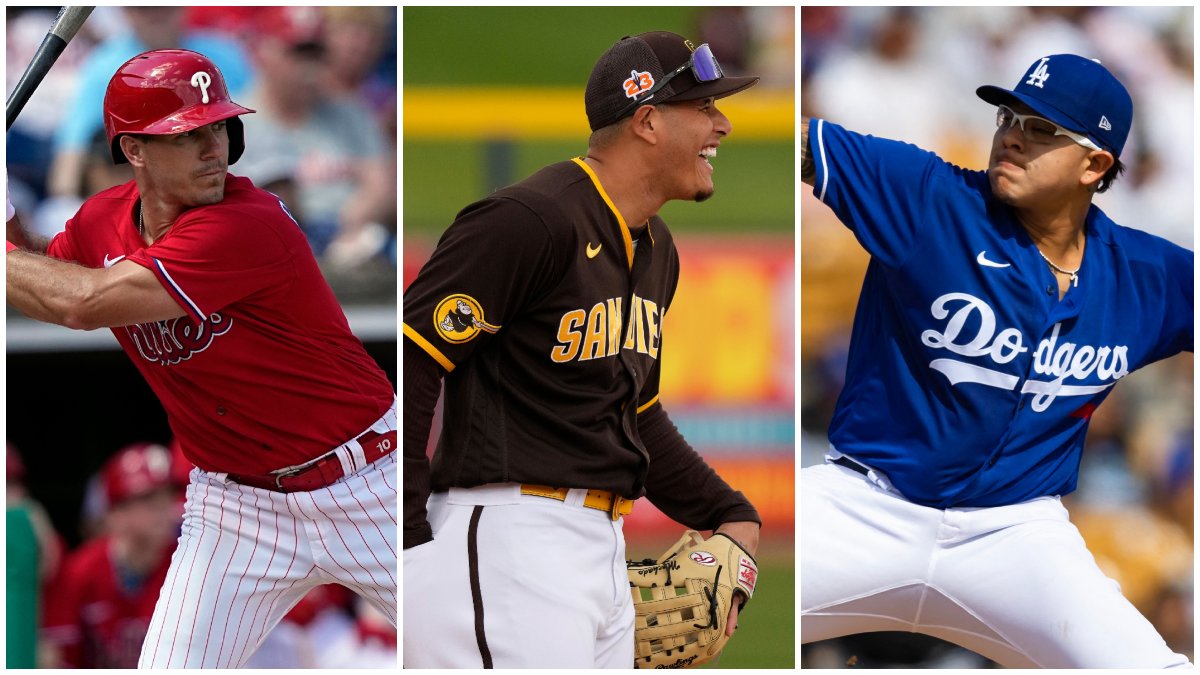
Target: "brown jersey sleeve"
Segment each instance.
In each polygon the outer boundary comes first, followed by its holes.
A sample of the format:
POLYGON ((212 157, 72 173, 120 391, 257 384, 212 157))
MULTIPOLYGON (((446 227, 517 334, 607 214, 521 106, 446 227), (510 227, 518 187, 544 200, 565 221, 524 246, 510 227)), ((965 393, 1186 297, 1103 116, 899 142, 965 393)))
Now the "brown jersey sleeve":
POLYGON ((403 547, 407 549, 433 540, 431 528, 427 520, 426 503, 430 493, 430 467, 426 452, 435 407, 441 388, 441 371, 435 360, 413 341, 405 339, 403 352, 404 406, 403 474, 404 484, 404 518, 403 547))
POLYGON ((684 438, 670 419, 662 404, 656 401, 638 415, 638 428, 641 439, 650 456, 649 470, 645 485, 647 498, 667 516, 688 527, 699 530, 714 530, 724 522, 751 521, 761 524, 761 519, 753 506, 741 492, 733 490, 696 452, 684 438))
POLYGON ((449 372, 502 330, 507 321, 553 286, 556 273, 561 275, 551 231, 536 212, 515 198, 493 197, 471 205, 461 211, 442 237, 430 258, 404 294, 404 333, 449 372))

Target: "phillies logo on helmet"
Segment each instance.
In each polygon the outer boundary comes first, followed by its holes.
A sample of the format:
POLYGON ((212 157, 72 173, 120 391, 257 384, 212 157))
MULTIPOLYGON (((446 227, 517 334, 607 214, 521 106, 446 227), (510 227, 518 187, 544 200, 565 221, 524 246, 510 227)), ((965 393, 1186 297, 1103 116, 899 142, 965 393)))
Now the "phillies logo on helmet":
POLYGON ((211 84, 212 80, 211 76, 206 71, 199 71, 194 73, 191 79, 191 85, 201 89, 203 104, 209 104, 209 98, 208 89, 211 84))
POLYGON ((229 139, 229 164, 234 164, 244 151, 244 132, 238 116, 255 112, 232 101, 220 70, 208 57, 193 51, 178 49, 163 49, 144 52, 125 62, 111 77, 104 95, 103 112, 105 129, 114 163, 120 164, 128 161, 120 145, 120 136, 127 134, 154 135, 172 135, 186 132, 226 119, 229 139))
POLYGON ((717 562, 716 557, 710 553, 702 551, 695 551, 690 554, 689 557, 695 563, 706 566, 714 566, 717 562))

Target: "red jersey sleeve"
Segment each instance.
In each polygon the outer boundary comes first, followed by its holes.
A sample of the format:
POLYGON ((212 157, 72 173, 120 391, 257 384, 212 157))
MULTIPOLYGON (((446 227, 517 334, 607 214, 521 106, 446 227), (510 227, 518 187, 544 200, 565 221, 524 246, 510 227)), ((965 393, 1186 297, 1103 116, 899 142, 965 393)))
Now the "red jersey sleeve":
POLYGON ((64 230, 53 237, 47 247, 46 256, 94 268, 106 267, 124 258, 125 253, 145 246, 136 229, 133 216, 138 197, 135 183, 131 181, 104 191, 86 200, 75 215, 66 222, 64 230))
POLYGON ((74 219, 67 222, 66 229, 53 237, 49 243, 46 252, 47 256, 61 260, 70 261, 78 261, 78 257, 72 236, 74 219))
POLYGON ((298 245, 305 245, 303 234, 277 198, 275 204, 257 203, 247 209, 232 208, 223 204, 185 212, 167 234, 152 246, 129 255, 129 259, 150 269, 180 306, 197 321, 202 321, 232 303, 252 296, 270 287, 278 287, 295 281, 294 251, 298 245))

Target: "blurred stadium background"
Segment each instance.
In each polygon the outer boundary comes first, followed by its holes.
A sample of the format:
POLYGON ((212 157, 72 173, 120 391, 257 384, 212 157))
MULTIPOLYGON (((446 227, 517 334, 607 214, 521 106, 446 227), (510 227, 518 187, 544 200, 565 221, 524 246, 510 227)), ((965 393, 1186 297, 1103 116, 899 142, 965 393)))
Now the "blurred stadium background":
MULTIPOLYGON (((666 321, 670 347, 663 364, 663 398, 682 432, 731 484, 747 493, 764 518, 760 586, 737 635, 720 660, 719 667, 795 667, 794 539, 794 184, 794 8, 416 8, 403 10, 403 283, 408 285, 460 208, 547 165, 586 153, 588 130, 583 108, 583 87, 598 55, 621 37, 650 30, 670 30, 710 44, 726 72, 761 74, 763 83, 720 104, 733 123, 733 132, 715 161, 717 194, 705 204, 671 203, 661 213, 676 234, 683 270, 675 303, 666 321)), ((627 520, 630 558, 656 556, 678 537, 681 530, 643 500, 627 520)))
MULTIPOLYGON (((58 232, 86 196, 133 178, 127 169, 113 168, 103 136, 100 99, 110 76, 123 61, 149 48, 185 47, 207 54, 220 66, 235 100, 259 111, 245 118, 247 153, 231 170, 282 196, 303 227, 357 334, 394 383, 396 379, 396 189, 397 9, 381 7, 176 7, 98 7, 32 98, 6 139, 6 159, 12 197, 23 222, 48 235, 58 232)), ((7 668, 82 666, 132 668, 149 616, 140 610, 83 600, 40 637, 48 597, 62 602, 66 580, 60 578, 83 545, 119 537, 110 520, 116 509, 97 476, 100 468, 124 446, 143 441, 167 447, 172 437, 160 405, 108 331, 79 332, 31 322, 10 311, 6 314, 7 455, 7 668), (122 634, 99 636, 92 631, 99 623, 122 634)), ((313 593, 274 632, 252 662, 255 667, 396 667, 396 630, 330 586, 313 593)), ((6 7, 6 90, 11 91, 54 17, 58 7, 6 7)), ((117 569, 88 569, 95 586, 107 585, 117 569)), ((126 569, 119 581, 131 587, 146 585, 126 569)))
MULTIPOLYGON (((1135 103, 1134 129, 1123 156, 1130 170, 1096 201, 1117 222, 1155 233, 1192 249, 1194 232, 1194 11, 1192 7, 952 8, 856 8, 808 7, 801 10, 801 111, 809 117, 826 117, 856 131, 916 143, 963 167, 984 168, 994 126, 993 109, 973 94, 982 83, 1013 87, 1030 63, 1045 54, 1072 52, 1100 58, 1129 87, 1135 103)), ((1151 620, 1174 650, 1194 656, 1193 537, 1194 494, 1193 357, 1186 353, 1128 376, 1092 419, 1077 492, 1063 500, 1104 572, 1118 581, 1127 597, 1151 620)), ((868 258, 846 228, 804 188, 801 200, 801 397, 800 442, 802 467, 821 462, 827 443, 826 432, 844 372, 849 329, 868 258)), ((934 639, 908 634, 878 633, 807 645, 801 648, 801 667, 843 667, 852 656, 857 667, 986 667, 987 661, 934 639)))

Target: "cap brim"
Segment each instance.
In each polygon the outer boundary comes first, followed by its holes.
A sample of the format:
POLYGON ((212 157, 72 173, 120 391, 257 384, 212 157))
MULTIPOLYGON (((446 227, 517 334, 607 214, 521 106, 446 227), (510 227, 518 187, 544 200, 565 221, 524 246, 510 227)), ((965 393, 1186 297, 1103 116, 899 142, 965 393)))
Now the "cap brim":
POLYGON ((710 82, 702 83, 664 100, 664 102, 679 102, 712 98, 717 99, 733 95, 754 85, 761 79, 756 76, 745 76, 743 77, 726 77, 710 82))
POLYGON ((1087 127, 1055 107, 1020 94, 997 86, 988 85, 977 88, 976 93, 983 100, 993 105, 1010 105, 1015 102, 1022 103, 1038 115, 1047 119, 1070 131, 1086 135, 1088 132, 1087 127))

